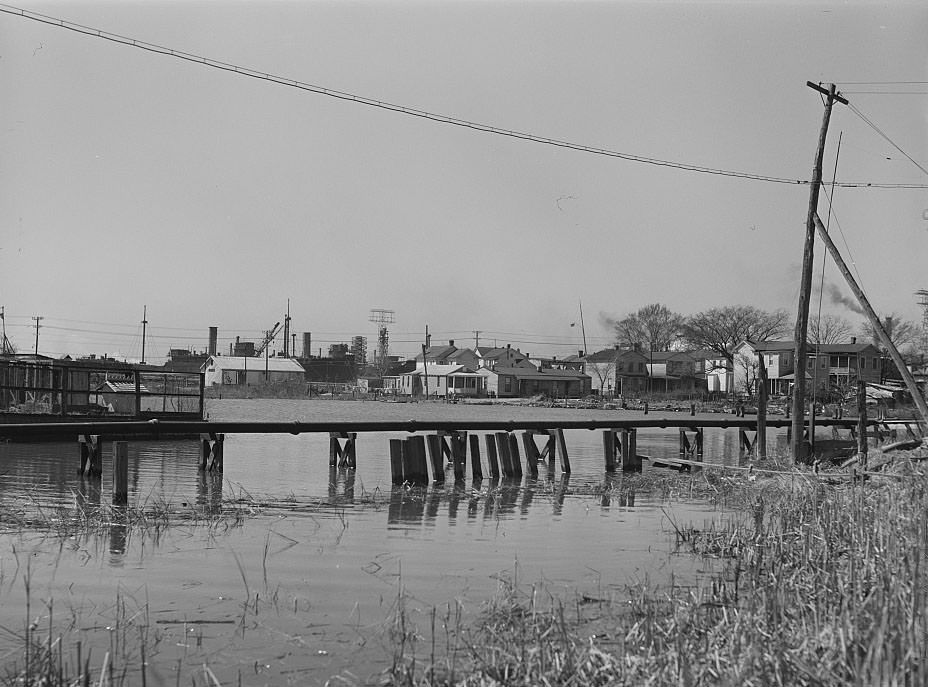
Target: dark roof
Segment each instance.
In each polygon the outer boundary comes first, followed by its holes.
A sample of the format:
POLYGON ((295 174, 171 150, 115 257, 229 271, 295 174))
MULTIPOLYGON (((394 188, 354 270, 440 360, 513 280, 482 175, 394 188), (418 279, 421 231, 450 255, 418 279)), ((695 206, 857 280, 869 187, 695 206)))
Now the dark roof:
POLYGON ((871 343, 847 343, 843 344, 827 344, 819 345, 817 348, 819 353, 860 353, 868 349, 873 349, 874 352, 879 352, 877 348, 871 343))
POLYGON ((756 351, 761 352, 790 351, 795 350, 795 342, 791 340, 787 341, 769 341, 757 342, 747 341, 756 351))
POLYGON ((520 379, 540 379, 562 381, 570 381, 586 379, 590 379, 590 376, 577 370, 555 370, 548 368, 540 370, 533 368, 501 367, 497 367, 493 372, 500 375, 507 375, 516 377, 520 379))
POLYGON ((654 351, 650 352, 644 353, 645 356, 656 363, 663 362, 673 359, 686 358, 691 361, 695 361, 695 359, 688 351, 654 351))

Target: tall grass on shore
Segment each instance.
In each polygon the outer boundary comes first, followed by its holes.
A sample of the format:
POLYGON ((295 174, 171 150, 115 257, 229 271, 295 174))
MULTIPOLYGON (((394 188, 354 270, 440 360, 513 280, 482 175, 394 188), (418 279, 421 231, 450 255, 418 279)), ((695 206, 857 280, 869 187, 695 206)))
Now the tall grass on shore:
MULTIPOLYGON (((415 656, 416 645, 409 637, 420 636, 419 645, 430 645, 428 628, 414 633, 406 621, 402 660, 396 660, 385 682, 396 685, 900 685, 928 685, 928 560, 928 479, 909 465, 902 475, 863 482, 807 473, 727 483, 726 498, 749 504, 748 517, 730 519, 722 526, 703 530, 673 526, 679 552, 714 559, 720 572, 697 586, 639 584, 611 592, 558 598, 541 589, 504 585, 476 626, 452 625, 444 656, 415 656)), ((701 480, 722 492, 721 478, 703 474, 679 480, 701 480)))

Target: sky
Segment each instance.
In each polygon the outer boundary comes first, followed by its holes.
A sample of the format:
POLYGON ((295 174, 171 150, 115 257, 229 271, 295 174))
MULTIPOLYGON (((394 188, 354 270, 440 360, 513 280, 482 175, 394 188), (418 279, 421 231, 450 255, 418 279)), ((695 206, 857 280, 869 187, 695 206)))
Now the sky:
MULTIPOLYGON (((650 164, 457 126, 222 70, 57 26, 72 24, 314 86, 482 125, 649 159, 796 181, 811 178, 824 101, 805 82, 835 83, 854 107, 835 105, 827 140, 823 178, 848 183, 928 186, 928 130, 928 2, 451 2, 66 1, 0 5, 0 303, 8 336, 20 351, 34 351, 39 316, 38 352, 54 356, 96 353, 139 359, 144 311, 147 361, 160 363, 170 348, 205 350, 209 326, 218 326, 220 353, 237 337, 257 341, 289 312, 300 353, 303 332, 312 332, 313 353, 361 334, 374 348, 378 325, 370 321, 371 309, 393 310, 390 353, 414 355, 429 328, 433 343, 511 345, 534 355, 567 355, 612 344, 611 321, 656 301, 684 314, 736 303, 796 313, 809 187, 650 164)), ((921 321, 916 291, 928 288, 928 188, 836 187, 818 208, 877 311, 921 321)), ((814 279, 850 292, 817 240, 814 279)), ((859 322, 860 317, 825 295, 821 310, 859 322)))

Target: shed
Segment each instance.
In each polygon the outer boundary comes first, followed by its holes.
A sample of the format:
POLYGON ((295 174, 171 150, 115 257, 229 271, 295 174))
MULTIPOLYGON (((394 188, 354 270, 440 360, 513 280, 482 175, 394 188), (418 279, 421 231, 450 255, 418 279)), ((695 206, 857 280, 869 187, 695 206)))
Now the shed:
POLYGON ((210 356, 201 368, 206 386, 215 386, 276 384, 290 382, 303 382, 305 377, 304 369, 296 359, 277 357, 210 356))

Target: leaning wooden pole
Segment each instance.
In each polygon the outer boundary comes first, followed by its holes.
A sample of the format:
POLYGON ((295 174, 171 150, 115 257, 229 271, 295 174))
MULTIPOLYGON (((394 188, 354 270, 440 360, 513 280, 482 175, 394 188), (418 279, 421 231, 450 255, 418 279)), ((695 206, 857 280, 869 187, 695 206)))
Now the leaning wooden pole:
POLYGON ((892 342, 881 321, 849 270, 821 220, 816 213, 814 219, 816 228, 827 248, 872 325, 884 347, 889 353, 901 375, 921 417, 922 432, 928 425, 928 405, 917 386, 914 378, 908 369, 900 353, 892 342))
POLYGON ((822 168, 825 144, 833 104, 835 100, 847 104, 846 100, 836 95, 835 84, 830 84, 827 90, 808 81, 808 86, 826 95, 825 108, 814 162, 806 227, 798 309, 795 328, 795 377, 792 401, 792 418, 791 451, 794 461, 802 460, 804 408, 806 380, 805 376, 807 353, 807 336, 809 305, 811 296, 815 231, 814 219, 817 211, 822 174, 822 168))

